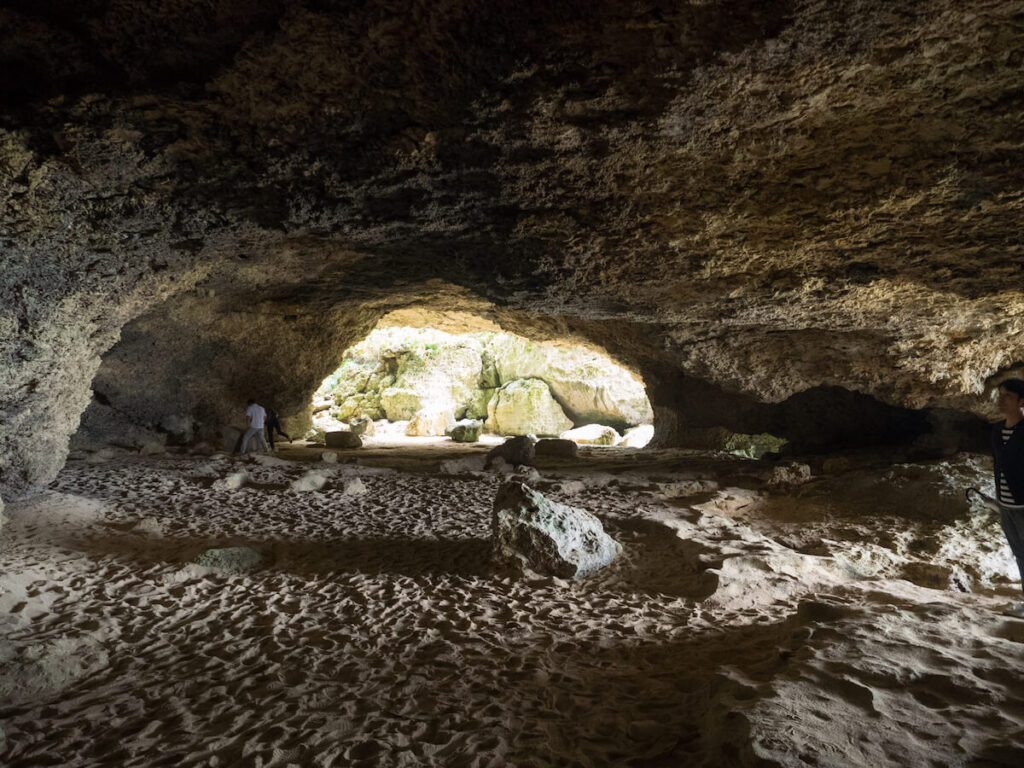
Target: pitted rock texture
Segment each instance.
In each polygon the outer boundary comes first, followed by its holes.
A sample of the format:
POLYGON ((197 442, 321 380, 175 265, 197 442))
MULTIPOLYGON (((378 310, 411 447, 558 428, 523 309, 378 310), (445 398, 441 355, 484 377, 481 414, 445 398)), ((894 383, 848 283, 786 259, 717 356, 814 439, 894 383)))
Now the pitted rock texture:
POLYGON ((273 395, 284 416, 301 420, 307 398, 348 347, 388 311, 412 307, 474 311, 521 335, 589 342, 642 376, 654 409, 658 444, 677 442, 681 426, 725 426, 748 434, 765 430, 756 424, 690 422, 691 393, 707 393, 732 422, 768 419, 760 404, 788 402, 803 393, 843 390, 905 408, 939 407, 985 414, 992 383, 1024 360, 1020 222, 1024 207, 1020 114, 1024 100, 1024 20, 1016 3, 890 0, 720 0, 688 5, 666 2, 415 2, 402 4, 218 0, 200 5, 164 0, 143 4, 17 0, 0 11, 0 92, 8 106, 0 120, 0 494, 22 496, 54 478, 95 385, 117 417, 158 432, 167 419, 195 415, 216 424, 256 391, 273 395))
POLYGON ((494 560, 500 565, 529 568, 539 573, 564 578, 582 578, 610 564, 622 551, 621 545, 605 532, 600 520, 588 511, 550 500, 542 494, 518 481, 508 481, 500 487, 494 503, 492 517, 492 548, 494 560))

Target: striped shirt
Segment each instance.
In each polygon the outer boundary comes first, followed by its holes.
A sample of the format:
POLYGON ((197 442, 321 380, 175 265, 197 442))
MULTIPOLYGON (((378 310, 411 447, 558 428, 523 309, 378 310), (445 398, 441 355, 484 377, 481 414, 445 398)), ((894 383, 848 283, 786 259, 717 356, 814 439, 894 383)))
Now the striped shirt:
MULTIPOLYGON (((1024 504, 1016 504, 1004 472, 1000 472, 998 489, 997 494, 998 500, 1003 507, 1016 510, 1024 510, 1024 504)), ((1014 432, 1014 428, 1003 426, 1001 430, 1001 438, 1003 446, 1007 443, 1014 432)))

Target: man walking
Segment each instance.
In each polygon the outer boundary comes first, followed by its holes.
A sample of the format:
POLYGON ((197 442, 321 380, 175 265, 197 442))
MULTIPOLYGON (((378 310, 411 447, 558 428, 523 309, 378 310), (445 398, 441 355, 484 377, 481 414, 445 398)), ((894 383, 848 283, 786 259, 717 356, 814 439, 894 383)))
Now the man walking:
POLYGON ((240 450, 244 454, 246 452, 249 441, 257 435, 261 444, 263 441, 263 433, 266 416, 266 412, 264 408, 258 404, 251 398, 247 402, 246 418, 247 416, 249 426, 243 437, 240 450))
POLYGON ((275 407, 270 407, 267 411, 265 423, 267 432, 267 437, 269 441, 269 446, 271 453, 275 452, 274 438, 275 432, 280 436, 286 438, 290 444, 292 440, 288 434, 282 431, 280 421, 275 407))
MULTIPOLYGON (((995 425, 992 432, 992 446, 996 487, 1002 527, 1016 560, 1024 588, 1024 379, 1009 379, 1000 385, 996 402, 997 411, 1006 419, 995 425)), ((1024 601, 1011 606, 1004 614, 1024 619, 1024 601)))

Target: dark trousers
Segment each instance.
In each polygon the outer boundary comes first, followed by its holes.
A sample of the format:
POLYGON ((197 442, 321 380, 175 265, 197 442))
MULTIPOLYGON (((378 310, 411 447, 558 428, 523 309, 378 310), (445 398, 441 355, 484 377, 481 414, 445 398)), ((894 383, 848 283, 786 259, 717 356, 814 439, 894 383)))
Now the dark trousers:
POLYGON ((275 431, 281 436, 291 441, 291 439, 287 434, 282 431, 278 422, 269 423, 269 421, 266 425, 266 429, 270 448, 273 452, 274 448, 274 435, 275 431))
POLYGON ((1017 563, 1022 580, 1022 590, 1024 590, 1024 510, 1012 510, 1001 508, 1001 524, 1017 563))

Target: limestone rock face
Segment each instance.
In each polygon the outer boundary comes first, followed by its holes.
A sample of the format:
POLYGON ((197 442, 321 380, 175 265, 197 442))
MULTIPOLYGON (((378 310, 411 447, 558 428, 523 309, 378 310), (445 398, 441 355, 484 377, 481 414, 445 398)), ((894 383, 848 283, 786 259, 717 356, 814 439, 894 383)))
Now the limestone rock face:
POLYGON ((406 427, 405 432, 406 436, 444 436, 454 421, 454 416, 450 410, 423 410, 416 413, 406 427))
POLYGON ((598 424, 591 424, 566 431, 561 434, 560 438, 582 444, 612 446, 619 442, 620 436, 613 428, 598 424))
POLYGON ((327 448, 348 449, 355 449, 362 446, 362 441, 359 436, 347 431, 335 431, 325 433, 325 444, 327 448))
POLYGON ((572 422, 567 418, 545 382, 539 379, 519 379, 499 389, 489 404, 487 426, 492 433, 507 435, 524 435, 531 434, 555 436, 572 427, 572 422))
POLYGON ((381 392, 380 403, 390 421, 413 419, 419 411, 451 411, 457 415, 464 414, 468 405, 476 401, 481 368, 480 353, 472 348, 444 345, 422 350, 406 350, 401 353, 394 385, 381 392))
POLYGON ((499 380, 504 383, 523 378, 539 378, 546 382, 569 418, 581 425, 596 422, 623 427, 652 422, 653 414, 642 383, 606 358, 584 349, 565 349, 540 345, 521 337, 497 337, 489 346, 489 353, 493 357, 499 380))
POLYGON ((551 501, 538 492, 517 481, 508 481, 500 487, 494 503, 492 517, 492 544, 495 561, 503 565, 525 566, 537 572, 563 578, 581 578, 611 563, 621 551, 621 545, 605 533, 599 519, 585 510, 551 501))
POLYGON ((375 360, 345 359, 337 373, 337 377, 333 384, 332 396, 337 407, 331 411, 338 420, 346 420, 356 416, 365 415, 372 419, 384 418, 385 414, 380 398, 381 391, 394 384, 394 377, 388 374, 385 367, 375 360))

